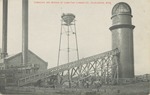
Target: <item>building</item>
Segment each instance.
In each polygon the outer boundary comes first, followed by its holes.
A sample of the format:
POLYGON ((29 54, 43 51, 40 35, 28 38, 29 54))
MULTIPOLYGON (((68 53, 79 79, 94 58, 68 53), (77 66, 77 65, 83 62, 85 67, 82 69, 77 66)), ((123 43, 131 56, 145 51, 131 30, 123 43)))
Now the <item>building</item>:
POLYGON ((6 79, 6 85, 14 85, 18 84, 16 83, 19 78, 25 77, 31 74, 33 74, 47 70, 48 63, 35 54, 29 50, 28 53, 28 61, 26 65, 23 65, 22 62, 22 52, 16 54, 11 56, 9 56, 4 59, 0 59, 0 67, 1 73, 5 73, 6 79))
POLYGON ((43 71, 47 69, 48 63, 46 62, 38 56, 29 50, 28 53, 28 60, 27 64, 23 67, 22 62, 22 52, 16 54, 11 56, 6 57, 5 60, 6 69, 18 67, 16 68, 23 68, 21 69, 25 68, 23 69, 27 68, 25 69, 30 69, 34 67, 37 67, 38 69, 38 71, 43 71))

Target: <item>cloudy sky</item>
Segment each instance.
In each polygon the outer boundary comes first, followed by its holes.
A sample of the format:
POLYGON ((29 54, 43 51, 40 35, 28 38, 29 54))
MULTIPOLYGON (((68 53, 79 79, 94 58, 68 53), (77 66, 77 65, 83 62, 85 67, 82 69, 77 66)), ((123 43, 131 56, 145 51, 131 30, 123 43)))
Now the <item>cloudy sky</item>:
MULTIPOLYGON (((29 49, 49 63, 49 68, 57 65, 57 61, 59 41, 60 32, 61 24, 61 17, 62 13, 72 13, 76 15, 76 24, 78 40, 79 52, 80 58, 90 56, 111 50, 111 33, 109 29, 111 25, 111 11, 113 6, 120 1, 128 3, 131 6, 133 18, 132 19, 132 23, 136 26, 134 30, 134 47, 135 69, 135 74, 141 74, 150 73, 150 43, 149 45, 150 39, 150 17, 149 19, 150 11, 149 0, 111 0, 72 0, 29 0, 29 49), (69 4, 65 3, 69 1, 69 4)), ((14 54, 21 52, 22 46, 22 15, 21 11, 22 5, 22 0, 9 0, 8 9, 8 51, 9 55, 14 54)), ((0 37, 2 37, 2 0, 0 0, 0 37)), ((0 48, 1 46, 1 40, 0 38, 0 48)), ((62 56, 65 58, 68 56, 62 56)))

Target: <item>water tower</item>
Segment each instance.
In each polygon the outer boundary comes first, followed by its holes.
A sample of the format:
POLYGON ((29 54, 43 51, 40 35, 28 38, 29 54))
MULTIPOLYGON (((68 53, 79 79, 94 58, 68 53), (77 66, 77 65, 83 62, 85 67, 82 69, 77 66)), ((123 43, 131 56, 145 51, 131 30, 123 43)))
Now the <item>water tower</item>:
POLYGON ((59 44, 58 59, 57 66, 59 66, 60 62, 63 62, 68 63, 72 61, 79 60, 78 44, 77 41, 76 27, 75 20, 75 15, 71 13, 63 13, 61 17, 61 24, 60 39, 59 44))

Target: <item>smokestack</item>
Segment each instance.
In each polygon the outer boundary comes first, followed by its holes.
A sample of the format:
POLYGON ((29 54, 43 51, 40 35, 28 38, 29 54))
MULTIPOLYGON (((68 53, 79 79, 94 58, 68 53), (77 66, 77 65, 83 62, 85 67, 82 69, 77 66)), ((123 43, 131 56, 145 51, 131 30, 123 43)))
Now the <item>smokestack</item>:
POLYGON ((7 0, 3 0, 3 26, 2 39, 2 49, 1 58, 5 58, 7 55, 7 17, 8 7, 7 9, 8 5, 8 1, 7 0))
POLYGON ((22 55, 23 65, 27 64, 28 60, 28 0, 22 0, 22 55))

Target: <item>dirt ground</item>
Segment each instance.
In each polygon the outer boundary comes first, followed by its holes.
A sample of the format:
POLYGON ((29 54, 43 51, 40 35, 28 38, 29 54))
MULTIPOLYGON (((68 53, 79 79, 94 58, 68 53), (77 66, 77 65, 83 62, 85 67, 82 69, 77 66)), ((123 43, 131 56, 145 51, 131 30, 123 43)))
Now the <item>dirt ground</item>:
POLYGON ((52 88, 47 88, 31 87, 7 87, 6 89, 6 93, 8 94, 0 94, 1 95, 148 95, 150 92, 150 83, 148 82, 142 82, 140 83, 131 84, 125 85, 120 85, 112 86, 104 85, 99 89, 85 88, 87 89, 81 88, 83 89, 79 88, 54 88, 56 89, 52 88))

